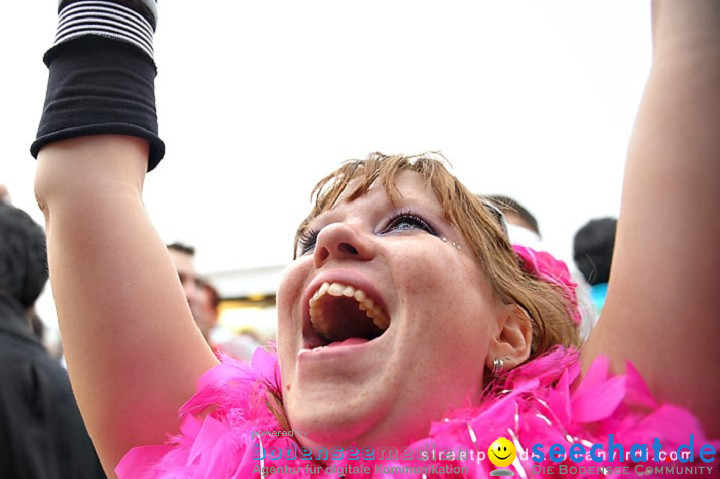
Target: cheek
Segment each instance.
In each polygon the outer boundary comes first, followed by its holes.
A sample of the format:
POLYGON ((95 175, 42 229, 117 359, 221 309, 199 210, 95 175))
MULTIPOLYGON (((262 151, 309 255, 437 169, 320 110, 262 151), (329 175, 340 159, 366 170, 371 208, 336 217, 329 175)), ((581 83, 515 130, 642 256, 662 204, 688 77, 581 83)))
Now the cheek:
POLYGON ((412 255, 408 253, 399 257, 403 264, 392 270, 397 272, 396 282, 402 307, 409 315, 405 333, 434 352, 435 359, 453 364, 462 362, 459 358, 467 359, 469 364, 477 365, 481 370, 490 336, 490 325, 497 320, 497 309, 488 284, 479 266, 471 259, 454 250, 443 248, 435 251, 434 255, 412 255))
POLYGON ((446 245, 432 249, 427 249, 421 254, 415 254, 407 248, 396 256, 396 266, 390 269, 395 272, 395 283, 401 298, 408 301, 430 303, 433 308, 448 309, 461 309, 472 303, 474 307, 492 298, 488 283, 481 268, 471 259, 446 245))
POLYGON ((302 328, 301 321, 301 307, 300 300, 309 268, 310 262, 309 258, 300 258, 289 265, 285 270, 279 284, 277 295, 278 329, 278 348, 282 351, 282 347, 283 343, 290 341, 296 336, 298 331, 302 328))

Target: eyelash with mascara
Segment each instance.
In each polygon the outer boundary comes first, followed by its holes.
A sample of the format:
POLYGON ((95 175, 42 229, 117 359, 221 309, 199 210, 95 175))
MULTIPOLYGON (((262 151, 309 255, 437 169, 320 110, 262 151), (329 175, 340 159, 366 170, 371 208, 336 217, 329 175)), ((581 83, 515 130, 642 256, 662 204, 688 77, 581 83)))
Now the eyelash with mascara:
MULTIPOLYGON (((423 218, 409 210, 403 210, 394 214, 387 222, 387 224, 380 233, 383 234, 388 233, 393 229, 404 223, 411 224, 423 230, 432 235, 437 236, 435 229, 423 218)), ((298 246, 300 251, 300 255, 304 255, 314 249, 318 235, 320 231, 314 228, 310 228, 301 234, 298 239, 298 246)), ((415 228, 402 228, 403 231, 415 228)))

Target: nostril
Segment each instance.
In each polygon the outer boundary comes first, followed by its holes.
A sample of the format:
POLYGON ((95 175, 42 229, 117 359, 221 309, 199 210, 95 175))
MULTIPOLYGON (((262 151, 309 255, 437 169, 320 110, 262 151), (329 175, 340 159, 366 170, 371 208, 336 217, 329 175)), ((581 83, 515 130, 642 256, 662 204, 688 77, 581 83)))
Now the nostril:
POLYGON ((338 245, 338 247, 339 251, 350 254, 357 255, 358 253, 357 249, 355 247, 348 243, 343 242, 338 245))
POLYGON ((327 259, 329 255, 329 251, 325 248, 321 248, 318 253, 321 261, 323 261, 327 259))

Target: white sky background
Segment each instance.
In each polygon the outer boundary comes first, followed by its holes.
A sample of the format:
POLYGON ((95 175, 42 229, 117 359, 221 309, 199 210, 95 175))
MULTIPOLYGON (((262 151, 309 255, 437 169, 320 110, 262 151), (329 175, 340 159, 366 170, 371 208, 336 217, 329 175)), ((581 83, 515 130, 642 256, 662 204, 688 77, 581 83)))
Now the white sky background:
MULTIPOLYGON (((649 2, 628 0, 492 1, 367 0, 362 2, 272 0, 260 2, 162 0, 156 41, 157 95, 161 136, 167 144, 167 157, 146 181, 145 206, 164 240, 180 240, 197 246, 199 270, 209 272, 284 263, 290 258, 294 229, 308 211, 310 187, 344 159, 363 157, 371 151, 413 153, 440 149, 453 164, 455 173, 475 192, 507 194, 521 202, 538 217, 547 249, 569 262, 574 231, 591 218, 618 214, 625 152, 651 56, 649 2)), ((0 134, 0 181, 9 187, 14 204, 41 221, 31 189, 35 165, 28 152, 39 119, 47 75, 40 58, 54 36, 56 0, 11 2, 3 8, 0 32, 2 54, 0 134)))

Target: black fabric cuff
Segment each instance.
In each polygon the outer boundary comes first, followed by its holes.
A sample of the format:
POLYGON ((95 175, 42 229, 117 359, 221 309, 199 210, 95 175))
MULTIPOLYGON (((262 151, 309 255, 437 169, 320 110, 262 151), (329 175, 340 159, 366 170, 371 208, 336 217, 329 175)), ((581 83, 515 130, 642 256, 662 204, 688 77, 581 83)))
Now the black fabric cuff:
POLYGON ((36 157, 41 147, 51 142, 81 136, 101 134, 131 135, 148 140, 150 144, 148 171, 152 170, 164 156, 165 146, 158 136, 158 130, 154 92, 155 65, 151 58, 133 45, 112 39, 93 35, 85 35, 52 47, 46 54, 44 60, 50 70, 45 103, 36 141, 31 145, 31 154, 36 157))

